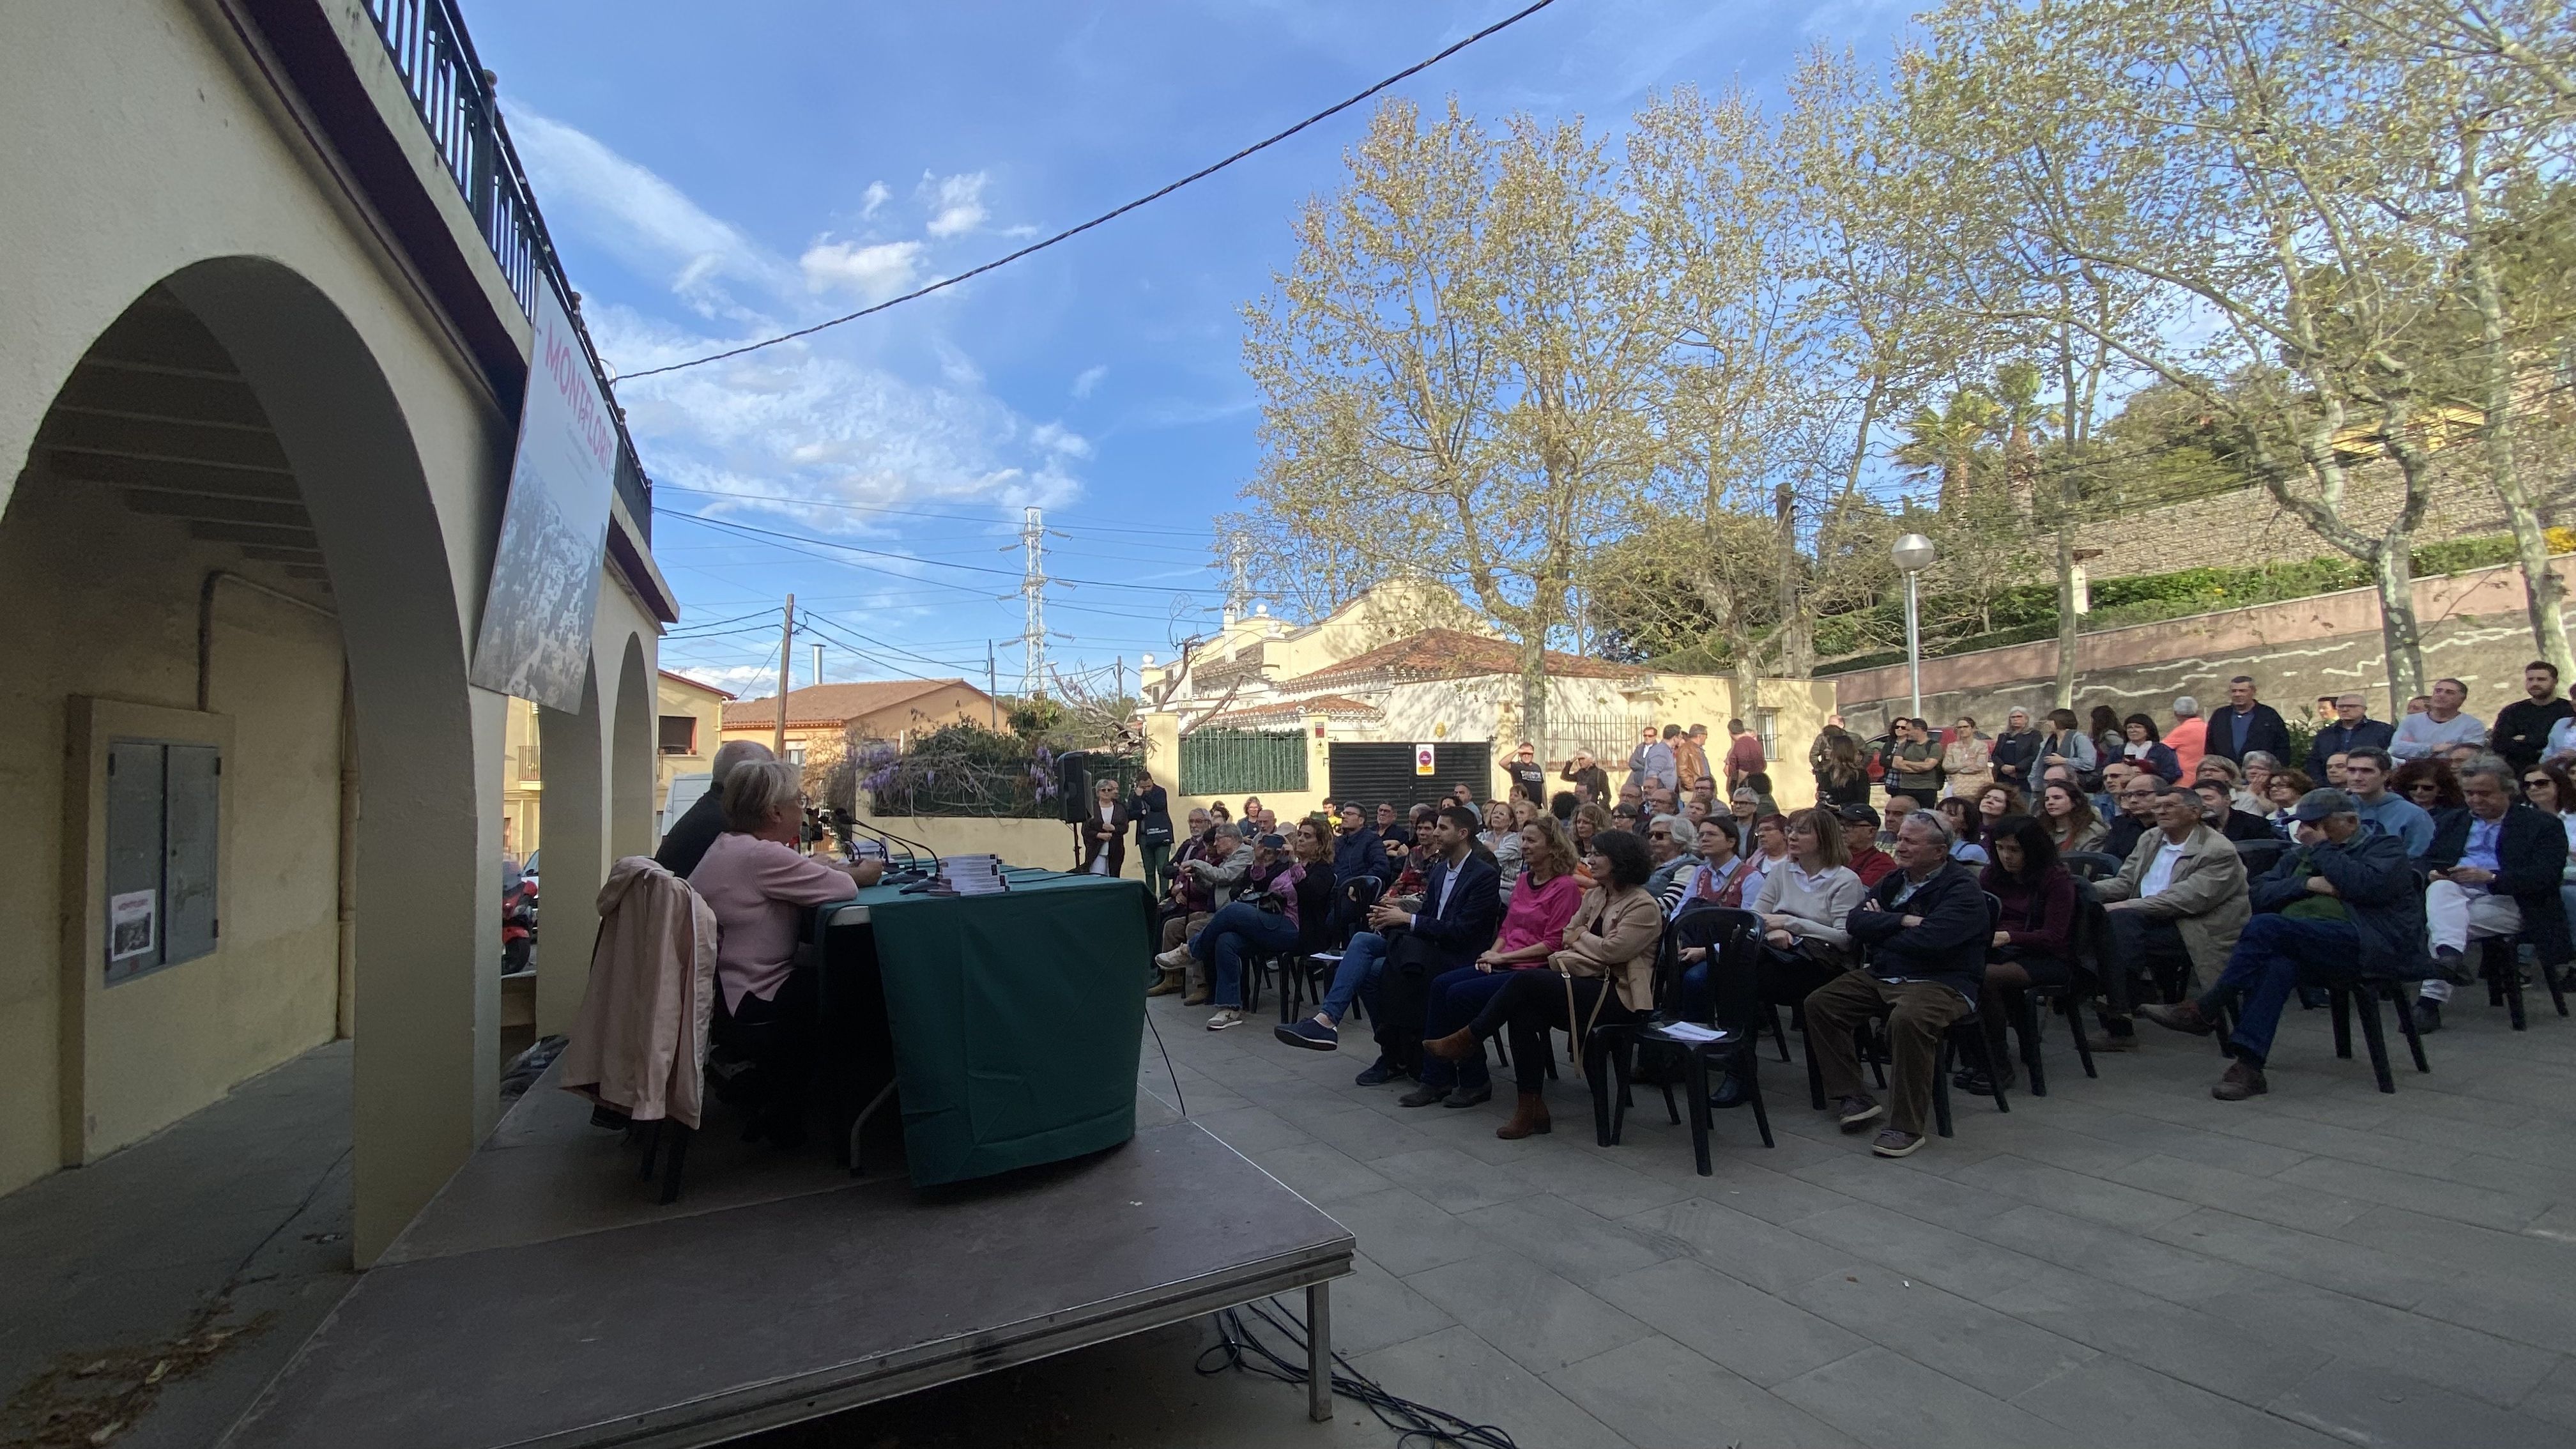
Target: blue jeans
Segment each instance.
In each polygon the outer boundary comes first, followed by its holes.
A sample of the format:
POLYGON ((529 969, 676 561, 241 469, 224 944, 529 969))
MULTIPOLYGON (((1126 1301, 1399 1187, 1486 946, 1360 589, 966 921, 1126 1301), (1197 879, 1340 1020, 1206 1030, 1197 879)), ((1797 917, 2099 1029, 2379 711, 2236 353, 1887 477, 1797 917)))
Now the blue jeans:
POLYGON ((1239 1009, 1242 1004, 1242 958, 1246 951, 1284 951, 1297 944, 1298 928, 1282 914, 1268 913, 1251 903, 1237 901, 1217 910, 1190 944, 1191 955, 1206 963, 1214 1006, 1239 1009))
POLYGON ((1388 947, 1387 939, 1377 933, 1362 931, 1351 937, 1325 997, 1319 1004, 1319 1013, 1337 1025, 1348 1014, 1355 997, 1367 990, 1374 1008, 1376 983, 1382 970, 1388 947))
POLYGON ((2266 1060, 2285 1004, 2305 969, 2311 978, 2357 977, 2360 945, 2356 929, 2345 921, 2292 919, 2274 913, 2253 916, 2242 932, 2217 983, 2198 1000, 2203 1014, 2212 1016, 2234 996, 2237 1023, 2228 1040, 2237 1058, 2258 1069, 2266 1060))
MULTIPOLYGON (((1424 1040, 1436 1040, 1466 1026, 1517 972, 1506 970, 1481 972, 1471 965, 1442 973, 1429 983, 1424 1040)), ((1480 1044, 1475 1056, 1458 1062, 1425 1053, 1420 1078, 1423 1086, 1475 1090, 1490 1085, 1489 1065, 1480 1044)))

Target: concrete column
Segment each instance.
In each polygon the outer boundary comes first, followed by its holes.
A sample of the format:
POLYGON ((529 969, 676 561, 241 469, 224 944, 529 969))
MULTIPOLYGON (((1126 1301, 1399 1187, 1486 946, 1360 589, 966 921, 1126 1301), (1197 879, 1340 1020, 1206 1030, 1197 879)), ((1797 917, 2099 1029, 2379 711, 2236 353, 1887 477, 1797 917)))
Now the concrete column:
POLYGON ((595 903, 605 879, 607 859, 607 804, 603 773, 606 724, 599 706, 596 665, 585 683, 582 712, 574 714, 539 708, 537 712, 544 772, 543 813, 543 864, 535 1005, 537 1035, 544 1036, 568 1032, 587 983, 589 954, 596 927, 595 903))

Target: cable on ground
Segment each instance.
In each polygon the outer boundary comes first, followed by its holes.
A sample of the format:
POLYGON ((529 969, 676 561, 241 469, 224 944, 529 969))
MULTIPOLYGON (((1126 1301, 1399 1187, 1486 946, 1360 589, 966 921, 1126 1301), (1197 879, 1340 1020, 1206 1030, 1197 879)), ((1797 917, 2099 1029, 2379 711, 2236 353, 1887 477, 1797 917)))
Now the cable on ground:
MULTIPOLYGON (((1301 1386, 1308 1384, 1306 1326, 1297 1314, 1275 1298, 1216 1313, 1222 1341, 1200 1355, 1194 1370, 1205 1377, 1235 1369, 1301 1386), (1288 1340, 1292 1356, 1284 1357, 1259 1339, 1242 1316, 1247 1313, 1288 1340)), ((1331 1391, 1366 1406, 1386 1427, 1397 1432, 1397 1449, 1409 1449, 1415 1445, 1455 1445, 1470 1449, 1518 1449, 1509 1432, 1497 1426, 1477 1424, 1456 1415, 1393 1395, 1335 1352, 1331 1391)))

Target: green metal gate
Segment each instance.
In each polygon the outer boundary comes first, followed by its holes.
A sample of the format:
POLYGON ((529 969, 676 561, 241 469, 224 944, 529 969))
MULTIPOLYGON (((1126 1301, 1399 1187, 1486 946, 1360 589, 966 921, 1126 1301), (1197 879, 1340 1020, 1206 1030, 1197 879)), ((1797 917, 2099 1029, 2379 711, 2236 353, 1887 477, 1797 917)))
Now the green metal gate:
POLYGON ((1198 796, 1272 792, 1301 792, 1308 788, 1307 746, 1303 733, 1202 728, 1179 739, 1180 794, 1198 796))

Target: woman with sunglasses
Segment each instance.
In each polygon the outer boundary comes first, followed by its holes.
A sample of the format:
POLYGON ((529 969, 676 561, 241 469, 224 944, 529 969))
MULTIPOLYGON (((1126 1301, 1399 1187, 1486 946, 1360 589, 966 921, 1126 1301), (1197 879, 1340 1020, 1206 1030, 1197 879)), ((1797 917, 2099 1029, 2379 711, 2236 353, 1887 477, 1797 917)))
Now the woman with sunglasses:
POLYGON ((2569 910, 2576 911, 2576 780, 2565 762, 2550 761, 2519 771, 2523 799, 2534 808, 2557 817, 2566 831, 2571 845, 2571 858, 2562 875, 2561 897, 2569 910))

